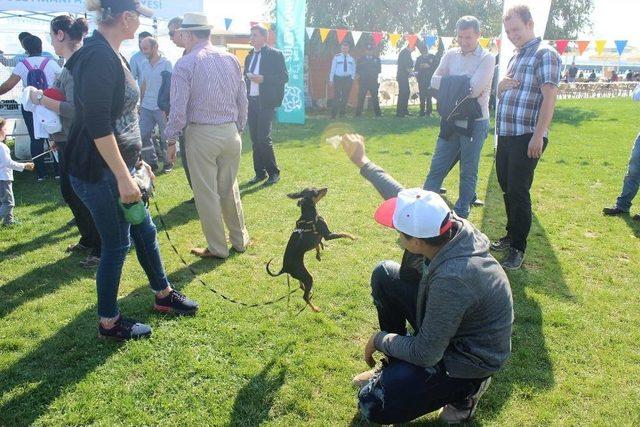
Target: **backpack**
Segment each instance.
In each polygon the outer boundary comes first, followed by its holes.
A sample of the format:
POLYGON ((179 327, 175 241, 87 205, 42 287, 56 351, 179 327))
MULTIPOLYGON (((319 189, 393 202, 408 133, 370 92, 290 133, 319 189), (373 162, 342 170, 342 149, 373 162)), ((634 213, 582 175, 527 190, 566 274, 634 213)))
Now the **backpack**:
POLYGON ((171 81, 172 73, 168 71, 163 71, 161 74, 162 78, 162 82, 159 91, 157 104, 159 109, 168 114, 170 110, 170 99, 171 81))
POLYGON ((46 75, 44 71, 49 61, 49 58, 44 58, 38 68, 34 68, 29 62, 27 58, 21 61, 24 64, 28 71, 26 84, 40 90, 48 89, 48 84, 46 75))

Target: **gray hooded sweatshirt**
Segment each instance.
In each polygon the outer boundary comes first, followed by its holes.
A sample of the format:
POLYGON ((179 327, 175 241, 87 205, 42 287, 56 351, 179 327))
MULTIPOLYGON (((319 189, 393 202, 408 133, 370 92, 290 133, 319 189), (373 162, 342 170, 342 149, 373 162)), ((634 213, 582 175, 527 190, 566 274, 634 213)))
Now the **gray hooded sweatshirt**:
MULTIPOLYGON (((430 263, 424 265, 417 298, 417 322, 420 326, 413 336, 404 336, 396 334, 381 332, 375 336, 375 348, 388 355, 420 366, 431 367, 442 361, 449 375, 456 378, 482 378, 490 376, 502 367, 510 355, 513 314, 513 303, 509 281, 503 269, 489 252, 489 239, 468 221, 454 216, 458 230, 454 238, 441 249, 430 263)), ((384 171, 372 164, 367 164, 361 172, 384 195, 383 187, 394 187, 396 191, 402 189, 384 171)))

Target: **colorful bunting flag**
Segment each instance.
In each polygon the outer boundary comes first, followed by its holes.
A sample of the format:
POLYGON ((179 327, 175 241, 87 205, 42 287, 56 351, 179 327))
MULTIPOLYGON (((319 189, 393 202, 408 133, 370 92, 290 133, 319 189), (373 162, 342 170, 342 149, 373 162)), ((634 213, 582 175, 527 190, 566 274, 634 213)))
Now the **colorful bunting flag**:
POLYGON ((356 46, 358 43, 361 37, 362 33, 362 31, 351 31, 351 34, 354 42, 354 46, 356 46))
POLYGON ((341 44, 345 38, 348 32, 348 30, 344 29, 335 29, 338 43, 341 44))
POLYGON ((396 47, 398 42, 401 37, 401 34, 395 33, 391 33, 393 34, 389 34, 389 37, 390 43, 392 47, 396 47))
POLYGON ((560 55, 563 55, 567 48, 569 41, 570 40, 566 40, 562 39, 563 40, 556 40, 555 45, 555 47, 557 51, 560 55))
POLYGON ((373 35, 373 41, 376 47, 379 45, 384 36, 382 32, 374 32, 373 35))
POLYGON ((603 52, 606 44, 606 40, 596 40, 595 42, 596 48, 596 52, 599 54, 597 55, 602 55, 603 52))
POLYGON ((616 40, 613 42, 615 42, 617 50, 619 56, 621 56, 628 42, 628 40, 616 40))
POLYGON ((496 38, 495 40, 496 46, 498 50, 498 52, 501 48, 501 38, 496 38))
POLYGON ((453 42, 454 37, 440 37, 444 45, 445 50, 448 50, 453 42))
POLYGON ((321 42, 324 43, 328 35, 331 30, 327 28, 319 28, 321 42))
POLYGON ((435 46, 438 40, 438 36, 434 35, 427 35, 425 38, 425 43, 428 49, 430 49, 434 46, 435 46))
POLYGON ((417 42, 418 36, 414 34, 407 34, 405 37, 408 43, 408 46, 411 48, 415 47, 415 46, 417 42))
POLYGON ((250 27, 253 27, 259 23, 256 21, 250 21, 250 27))
POLYGON ((481 37, 478 41, 481 47, 485 49, 487 49, 491 40, 492 39, 488 38, 481 37))
POLYGON ((225 18, 225 29, 228 31, 232 22, 232 19, 228 18, 225 18))
POLYGON ((580 56, 582 56, 586 50, 590 43, 590 41, 586 40, 579 40, 581 41, 576 41, 576 42, 580 56))
POLYGON ((310 27, 306 27, 306 31, 308 39, 311 40, 315 31, 315 28, 310 27))

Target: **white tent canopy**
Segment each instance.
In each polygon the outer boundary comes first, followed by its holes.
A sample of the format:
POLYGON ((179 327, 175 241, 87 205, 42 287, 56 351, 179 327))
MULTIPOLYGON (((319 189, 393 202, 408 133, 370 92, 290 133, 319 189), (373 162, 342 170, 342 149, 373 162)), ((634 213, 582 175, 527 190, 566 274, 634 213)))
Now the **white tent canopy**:
MULTIPOLYGON (((55 12, 84 13, 86 9, 84 0, 32 0, 28 1, 20 0, 0 0, 0 11, 6 12, 7 11, 44 12, 55 12)), ((176 16, 182 15, 186 12, 203 11, 203 0, 141 0, 141 3, 154 10, 154 17, 160 19, 170 19, 176 16)))

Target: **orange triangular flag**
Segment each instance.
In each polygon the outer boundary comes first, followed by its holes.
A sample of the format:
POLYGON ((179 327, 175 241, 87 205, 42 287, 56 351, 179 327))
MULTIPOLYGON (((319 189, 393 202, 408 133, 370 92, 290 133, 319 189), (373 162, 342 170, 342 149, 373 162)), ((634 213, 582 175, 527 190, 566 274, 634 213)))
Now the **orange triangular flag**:
POLYGON ((341 44, 345 38, 348 32, 348 30, 344 29, 336 29, 337 40, 339 44, 341 44))
POLYGON ((393 34, 389 34, 389 39, 392 47, 396 47, 396 46, 398 42, 401 37, 401 34, 395 33, 391 33, 393 34))
POLYGON ((408 43, 408 46, 411 48, 415 47, 415 46, 417 42, 418 36, 414 34, 409 34, 405 36, 405 37, 408 43))
POLYGON ((498 51, 499 50, 501 49, 501 38, 496 38, 495 41, 498 51))
POLYGON ((598 54, 598 55, 602 55, 603 51, 606 44, 606 40, 596 40, 595 42, 596 46, 596 50, 598 54))
POLYGON ((326 41, 327 36, 331 30, 327 28, 319 28, 320 36, 322 42, 324 43, 325 39, 326 41))
POLYGON ((584 55, 583 54, 589 45, 590 43, 590 41, 586 40, 582 40, 580 41, 576 41, 580 55, 584 55))

